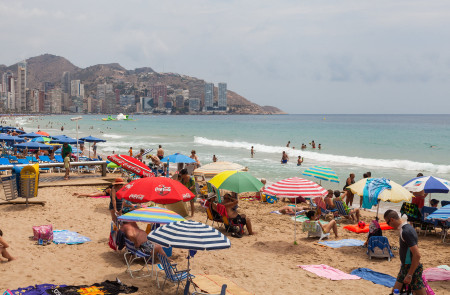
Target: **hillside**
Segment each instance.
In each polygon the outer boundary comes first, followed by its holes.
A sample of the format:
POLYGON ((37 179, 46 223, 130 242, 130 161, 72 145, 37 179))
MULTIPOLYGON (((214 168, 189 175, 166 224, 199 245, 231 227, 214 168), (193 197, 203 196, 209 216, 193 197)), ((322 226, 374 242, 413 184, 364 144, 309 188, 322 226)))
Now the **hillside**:
MULTIPOLYGON (((76 66, 63 57, 47 54, 38 56, 27 59, 27 87, 31 89, 34 88, 42 88, 43 82, 52 82, 56 85, 60 84, 63 72, 67 71, 71 73, 71 79, 80 79, 85 86, 86 94, 95 93, 97 84, 106 83, 131 83, 135 85, 137 89, 145 89, 152 85, 160 84, 164 84, 176 89, 189 89, 190 97, 195 97, 202 98, 205 80, 175 73, 158 73, 149 67, 143 67, 132 70, 127 70, 117 63, 94 65, 83 69, 76 66)), ((235 92, 227 90, 228 101, 228 105, 233 112, 243 114, 247 113, 254 114, 281 114, 285 113, 276 107, 268 106, 262 107, 248 100, 235 92)), ((0 64, 0 72, 11 71, 17 76, 17 63, 8 67, 0 64)))

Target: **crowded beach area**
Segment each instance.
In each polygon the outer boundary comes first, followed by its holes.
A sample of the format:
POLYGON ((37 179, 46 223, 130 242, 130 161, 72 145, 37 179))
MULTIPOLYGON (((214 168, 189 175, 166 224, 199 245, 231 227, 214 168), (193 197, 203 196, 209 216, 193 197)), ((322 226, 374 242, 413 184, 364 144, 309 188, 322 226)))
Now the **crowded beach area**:
MULTIPOLYGON (((450 221, 450 182, 439 175, 418 171, 407 181, 388 179, 370 167, 371 172, 356 175, 352 170, 338 174, 326 165, 309 165, 308 159, 288 157, 285 151, 277 156, 277 169, 297 165, 298 172, 285 178, 267 180, 253 175, 252 169, 241 162, 212 154, 207 158, 197 154, 194 146, 178 150, 161 144, 146 145, 129 142, 127 147, 107 152, 108 137, 99 131, 79 136, 76 128, 64 136, 67 125, 62 124, 53 133, 34 119, 29 119, 32 124, 17 126, 8 121, 3 122, 1 141, 0 238, 1 262, 0 291, 6 294, 306 294, 400 294, 402 286, 417 294, 450 294, 450 239, 447 235, 450 221)), ((248 158, 257 158, 259 153, 249 146, 248 158)), ((293 149, 284 141, 281 148, 289 153, 293 149)), ((301 148, 312 150, 311 143, 307 146, 301 148)))

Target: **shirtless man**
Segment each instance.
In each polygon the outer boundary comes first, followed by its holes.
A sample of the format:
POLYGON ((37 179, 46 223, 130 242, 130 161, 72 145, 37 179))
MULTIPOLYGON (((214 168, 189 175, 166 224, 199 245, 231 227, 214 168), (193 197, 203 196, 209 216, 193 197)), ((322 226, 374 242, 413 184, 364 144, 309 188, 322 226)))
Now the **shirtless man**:
POLYGON ((162 145, 159 145, 159 147, 157 151, 157 156, 160 160, 164 158, 164 150, 162 149, 162 145))
MULTIPOLYGON (((358 223, 361 217, 360 210, 359 208, 353 209, 347 207, 346 209, 347 213, 353 221, 354 222, 358 223)), ((344 198, 348 198, 348 191, 344 192, 341 196, 341 192, 339 190, 335 190, 334 193, 335 198, 333 202, 336 201, 341 201, 345 208, 346 206, 344 202, 344 198)))
POLYGON ((229 219, 233 221, 235 223, 239 223, 243 225, 246 225, 249 235, 251 235, 255 234, 252 230, 251 220, 248 217, 247 219, 245 214, 238 214, 236 208, 238 204, 238 200, 237 198, 233 198, 229 193, 224 196, 224 200, 223 205, 224 205, 228 215, 229 219))
POLYGON ((6 249, 7 248, 9 247, 9 244, 4 240, 2 236, 3 236, 3 233, 0 229, 0 254, 9 261, 15 260, 17 258, 12 257, 6 249))
POLYGON ((283 151, 281 160, 281 164, 287 164, 287 163, 289 159, 289 158, 286 152, 284 151, 283 151))
POLYGON ((158 253, 162 255, 166 256, 165 252, 160 245, 151 243, 147 238, 147 233, 139 228, 136 222, 124 222, 120 229, 125 235, 128 239, 134 243, 136 249, 138 248, 145 253, 151 255, 154 248, 157 254, 158 253))

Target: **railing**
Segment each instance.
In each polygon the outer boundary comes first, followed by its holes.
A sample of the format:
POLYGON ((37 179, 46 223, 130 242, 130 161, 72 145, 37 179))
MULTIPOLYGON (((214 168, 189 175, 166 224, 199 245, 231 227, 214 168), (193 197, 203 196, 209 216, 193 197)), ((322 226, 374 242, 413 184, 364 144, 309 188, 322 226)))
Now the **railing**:
MULTIPOLYGON (((71 167, 76 166, 101 166, 102 176, 106 176, 107 169, 107 162, 105 161, 85 161, 81 162, 70 162, 71 167)), ((60 167, 64 168, 64 163, 37 163, 39 164, 39 168, 45 168, 60 167)), ((12 170, 14 166, 19 167, 24 167, 29 165, 33 165, 35 163, 31 163, 29 164, 22 164, 0 165, 0 170, 12 170)))

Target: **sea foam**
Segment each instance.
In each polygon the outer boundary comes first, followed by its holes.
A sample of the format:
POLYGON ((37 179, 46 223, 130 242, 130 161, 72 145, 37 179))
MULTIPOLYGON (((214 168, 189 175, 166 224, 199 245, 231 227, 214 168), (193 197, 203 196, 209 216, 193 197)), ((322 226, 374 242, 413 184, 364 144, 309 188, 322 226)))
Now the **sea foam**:
POLYGON ((434 173, 450 173, 450 165, 439 165, 431 163, 417 162, 408 160, 394 159, 381 159, 357 157, 320 153, 303 150, 295 150, 287 147, 273 146, 247 142, 243 141, 238 141, 234 142, 221 140, 210 139, 196 136, 194 139, 194 143, 203 145, 250 150, 252 145, 257 153, 271 153, 279 155, 285 150, 291 158, 300 156, 319 162, 328 162, 338 164, 371 167, 385 168, 400 169, 416 171, 426 171, 434 173))

